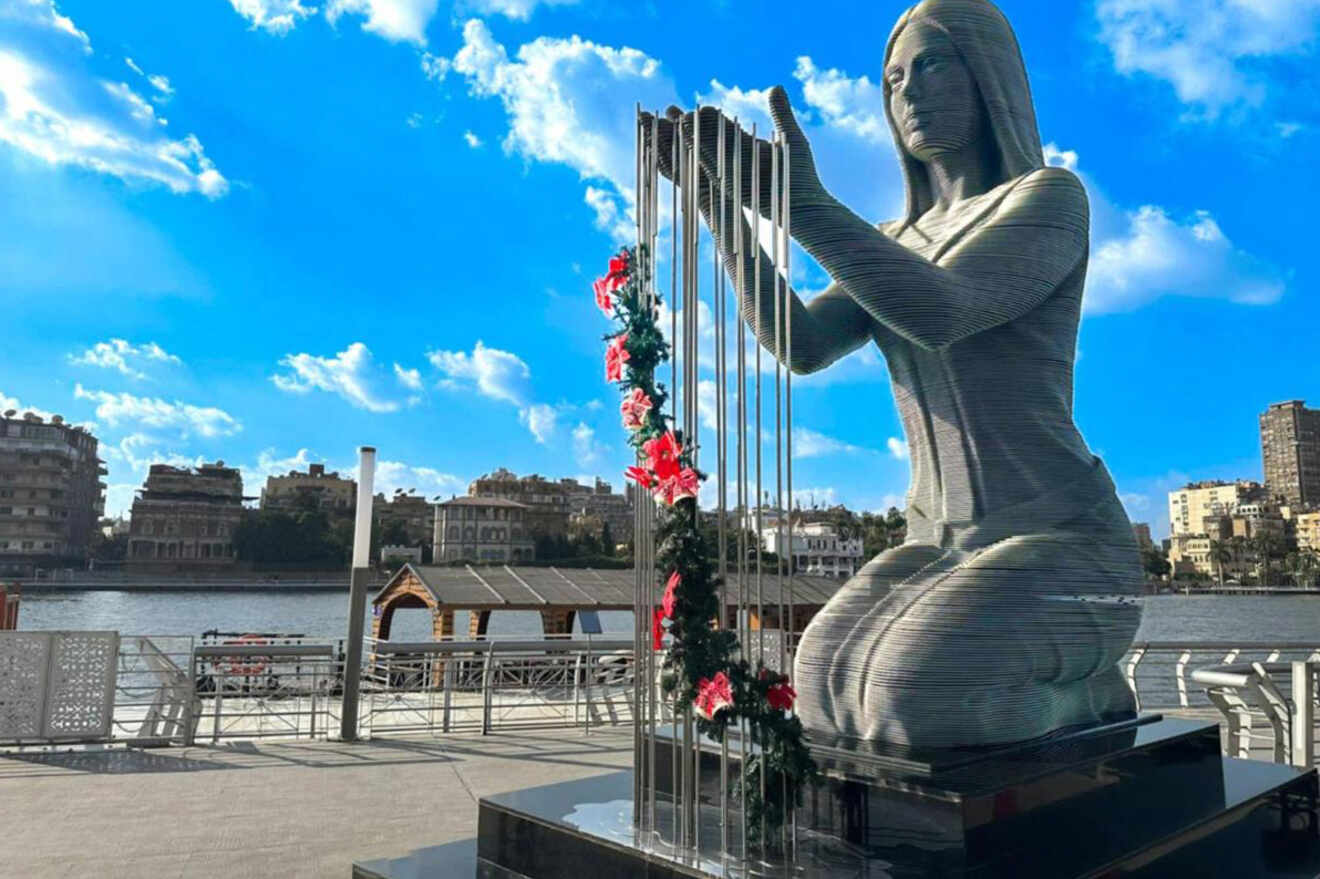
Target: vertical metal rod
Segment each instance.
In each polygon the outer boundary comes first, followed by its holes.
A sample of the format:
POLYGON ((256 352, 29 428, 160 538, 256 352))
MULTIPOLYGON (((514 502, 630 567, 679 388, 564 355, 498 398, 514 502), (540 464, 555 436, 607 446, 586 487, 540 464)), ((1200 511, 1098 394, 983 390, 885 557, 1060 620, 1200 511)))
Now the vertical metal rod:
POLYGON ((782 395, 781 361, 783 357, 783 313, 780 293, 781 277, 781 213, 779 177, 780 171, 780 146, 783 133, 776 130, 772 144, 771 205, 772 262, 775 364, 774 388, 776 508, 775 534, 777 547, 776 562, 777 613, 779 626, 779 658, 778 669, 782 674, 785 659, 784 638, 785 627, 784 614, 784 556, 786 551, 791 554, 791 548, 784 545, 785 531, 784 526, 785 512, 783 491, 782 395))
MULTIPOLYGON (((791 167, 789 143, 786 139, 783 144, 783 206, 785 297, 785 342, 787 361, 785 399, 786 459, 786 476, 787 492, 790 509, 793 505, 793 463, 792 448, 793 436, 792 413, 792 331, 791 320, 793 305, 791 277, 791 167)), ((782 671, 785 675, 792 676, 795 648, 792 639, 794 634, 796 615, 795 610, 794 571, 791 560, 788 578, 788 621, 785 627, 785 636, 787 648, 786 664, 782 671)), ((796 804, 786 801, 789 811, 790 844, 789 855, 792 861, 796 861, 797 837, 796 804)), ((787 541, 793 561, 793 523, 790 513, 787 541)))
POLYGON ((752 131, 753 150, 752 161, 752 223, 750 248, 753 255, 753 283, 755 318, 754 398, 755 402, 753 449, 755 461, 756 506, 755 521, 756 542, 755 553, 755 579, 757 634, 757 663, 762 664, 764 660, 764 620, 762 562, 763 539, 762 504, 762 457, 761 354, 763 334, 761 296, 761 251, 759 234, 760 222, 760 150, 756 139, 757 127, 753 122, 752 131))
MULTIPOLYGON (((737 546, 738 605, 736 623, 743 660, 748 658, 747 603, 747 529, 748 525, 746 427, 746 321, 739 313, 737 324, 736 468, 737 522, 738 531, 737 546)), ((733 175, 733 194, 735 290, 740 313, 746 279, 744 259, 744 225, 742 176, 743 132, 737 118, 734 122, 735 149, 733 175)), ((739 774, 740 851, 745 859, 747 855, 747 827, 746 804, 747 722, 740 718, 739 757, 739 774)))
POLYGON ((358 713, 366 606, 366 588, 370 578, 370 546, 372 521, 373 485, 376 450, 368 445, 359 448, 359 476, 350 586, 348 639, 345 648, 344 686, 341 704, 341 740, 350 742, 358 739, 358 713))

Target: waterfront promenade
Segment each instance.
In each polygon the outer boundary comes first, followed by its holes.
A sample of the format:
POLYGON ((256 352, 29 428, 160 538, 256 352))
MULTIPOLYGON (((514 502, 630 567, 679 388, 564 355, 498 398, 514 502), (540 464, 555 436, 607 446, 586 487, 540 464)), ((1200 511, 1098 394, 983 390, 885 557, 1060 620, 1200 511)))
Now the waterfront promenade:
POLYGON ((355 745, 332 741, 236 742, 209 747, 0 755, 0 801, 5 804, 0 831, 0 875, 36 879, 95 876, 99 879, 204 879, 347 877, 353 860, 403 855, 415 848, 474 837, 479 796, 594 775, 630 765, 631 727, 622 726, 584 733, 562 729, 492 735, 449 735, 442 738, 378 738, 355 745))

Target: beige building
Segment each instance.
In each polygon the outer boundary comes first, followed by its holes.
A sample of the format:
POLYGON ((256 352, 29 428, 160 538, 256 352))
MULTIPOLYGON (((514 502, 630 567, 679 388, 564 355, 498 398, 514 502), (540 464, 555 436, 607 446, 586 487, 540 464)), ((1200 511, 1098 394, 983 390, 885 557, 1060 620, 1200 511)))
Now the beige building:
POLYGON ((0 572, 29 573, 34 566, 84 561, 104 510, 105 470, 98 456, 98 440, 80 426, 68 426, 59 415, 47 422, 31 412, 18 417, 13 409, 0 416, 0 572))
POLYGON ((1306 408, 1302 399, 1272 404, 1259 417, 1260 436, 1265 484, 1271 498, 1283 498, 1291 506, 1303 508, 1320 506, 1320 410, 1306 408))
POLYGON ((151 465, 146 482, 132 505, 127 562, 144 566, 224 567, 237 562, 233 538, 242 514, 242 480, 238 469, 225 466, 222 460, 193 469, 160 464, 151 465))
POLYGON ((400 491, 395 493, 388 501, 384 494, 377 494, 374 499, 373 506, 374 527, 380 529, 393 520, 402 522, 406 535, 406 546, 419 546, 433 539, 437 513, 436 504, 424 497, 400 491))
MULTIPOLYGON (((836 526, 825 522, 800 523, 795 521, 792 528, 792 567, 796 573, 845 579, 852 576, 862 565, 863 543, 860 537, 845 539, 839 536, 836 526)), ((777 526, 778 516, 767 531, 764 515, 761 539, 764 550, 786 558, 790 553, 780 551, 781 546, 788 547, 789 539, 787 523, 782 531, 777 526)))
POLYGON ((296 509, 302 504, 310 501, 318 508, 333 516, 350 516, 355 509, 357 488, 355 480, 342 478, 337 472, 326 472, 324 464, 310 464, 307 472, 292 471, 282 476, 269 476, 263 489, 260 502, 261 509, 296 509))
POLYGON ((1255 570, 1256 562, 1254 554, 1240 547, 1227 536, 1222 537, 1203 534, 1184 534, 1171 536, 1168 557, 1174 575, 1198 574, 1211 579, 1218 579, 1221 565, 1224 579, 1241 581, 1255 570), (1228 553, 1227 557, 1220 559, 1214 557, 1214 541, 1218 541, 1228 553))
POLYGON ((1299 549, 1308 549, 1320 553, 1320 511, 1296 514, 1294 516, 1296 541, 1299 549))
POLYGON ((1239 505, 1262 499, 1262 488, 1259 483, 1244 480, 1234 482, 1208 481, 1189 484, 1182 489, 1168 492, 1170 528, 1171 535, 1206 534, 1205 518, 1234 514, 1239 505))
POLYGON ((534 538, 528 528, 528 509, 524 504, 502 498, 466 496, 437 504, 434 534, 433 555, 436 564, 462 560, 478 562, 509 563, 532 560, 534 556, 534 538))
POLYGON ((527 508, 526 521, 533 537, 568 534, 570 517, 577 516, 580 522, 590 516, 609 523, 612 536, 618 542, 625 542, 632 537, 635 493, 626 490, 624 494, 615 494, 610 484, 596 478, 593 485, 585 485, 572 478, 549 480, 537 474, 520 477, 503 467, 472 481, 469 487, 469 496, 502 498, 520 503, 527 508))

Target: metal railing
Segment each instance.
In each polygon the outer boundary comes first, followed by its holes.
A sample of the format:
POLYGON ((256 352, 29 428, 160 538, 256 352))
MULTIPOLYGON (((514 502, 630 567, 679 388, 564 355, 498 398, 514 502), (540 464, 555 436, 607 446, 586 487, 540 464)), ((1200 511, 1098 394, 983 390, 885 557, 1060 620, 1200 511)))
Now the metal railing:
POLYGON ((140 745, 191 744, 196 726, 198 705, 194 692, 195 669, 193 637, 189 636, 129 636, 120 637, 110 740, 140 745))
POLYGON ((301 737, 325 737, 331 728, 332 702, 337 700, 340 676, 339 654, 334 644, 287 640, 283 643, 242 643, 205 645, 194 648, 196 700, 198 704, 197 737, 215 742, 223 738, 301 737))
POLYGON ((523 729, 554 726, 579 726, 585 731, 600 725, 632 721, 632 640, 549 639, 421 642, 371 642, 364 670, 360 727, 366 735, 423 731, 430 734, 464 731, 487 733, 500 729, 523 729))
POLYGON ((1138 710, 1182 709, 1214 706, 1203 689, 1189 685, 1190 670, 1207 666, 1254 662, 1273 663, 1281 661, 1303 660, 1310 661, 1320 660, 1320 642, 1151 641, 1134 643, 1120 664, 1138 703, 1138 710))
POLYGON ((1194 681, 1204 686, 1208 697, 1223 715, 1226 725, 1225 751, 1232 756, 1247 758, 1263 746, 1274 762, 1309 768, 1315 761, 1317 674, 1320 670, 1320 661, 1293 661, 1292 662, 1246 663, 1196 669, 1192 676, 1194 681), (1255 722, 1263 719, 1267 725, 1263 731, 1255 722))

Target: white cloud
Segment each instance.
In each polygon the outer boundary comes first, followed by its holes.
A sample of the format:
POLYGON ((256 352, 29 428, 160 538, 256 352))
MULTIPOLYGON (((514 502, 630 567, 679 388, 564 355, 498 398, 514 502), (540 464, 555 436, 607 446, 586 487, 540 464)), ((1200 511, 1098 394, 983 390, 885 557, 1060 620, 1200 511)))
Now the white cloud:
POLYGON ((1126 75, 1144 73, 1170 83, 1180 101, 1208 119, 1233 106, 1260 106, 1269 91, 1265 78, 1259 71, 1260 62, 1273 57, 1307 53, 1314 45, 1320 22, 1320 2, 1309 0, 1100 0, 1095 9, 1100 27, 1099 38, 1111 51, 1116 70, 1126 75))
POLYGON ((0 390, 0 414, 12 410, 13 410, 18 417, 22 417, 25 413, 31 413, 45 420, 49 420, 54 414, 45 410, 31 407, 23 407, 17 397, 8 397, 0 390))
POLYGON ((595 212, 595 227, 610 234, 611 238, 620 244, 633 243, 636 239, 636 225, 629 215, 629 206, 620 195, 606 188, 589 185, 585 188, 584 201, 595 212))
POLYGON ((672 82, 662 74, 660 63, 637 49, 608 47, 574 36, 568 39, 541 37, 520 47, 512 60, 505 47, 494 39, 485 22, 472 18, 463 27, 463 46, 452 59, 452 70, 464 76, 473 95, 499 98, 508 116, 509 130, 502 144, 505 151, 538 161, 563 163, 576 170, 583 179, 611 185, 615 195, 631 206, 633 185, 635 136, 632 109, 639 100, 643 106, 662 109, 678 99, 672 82))
POLYGON ((306 353, 288 354, 279 361, 279 365, 289 368, 290 373, 271 375, 271 381, 282 390, 295 393, 307 393, 314 389, 336 393, 356 407, 380 413, 397 411, 399 402, 387 398, 377 389, 383 380, 374 364, 372 354, 365 344, 356 341, 333 357, 324 357, 306 353))
POLYGON ((575 5, 579 0, 460 0, 458 7, 459 11, 475 13, 479 15, 500 15, 513 20, 525 21, 529 19, 538 6, 546 6, 575 5))
POLYGON ((483 145, 483 141, 474 133, 469 130, 464 132, 463 137, 469 147, 475 149, 479 148, 483 145))
POLYGON ((538 443, 543 444, 548 444, 555 434, 557 427, 557 412, 554 407, 543 403, 538 403, 525 407, 519 411, 519 421, 526 426, 538 443))
POLYGON ((884 110, 884 97, 881 85, 870 81, 865 75, 853 79, 838 69, 819 70, 809 56, 799 56, 793 76, 801 82, 807 105, 817 110, 828 124, 876 145, 892 144, 892 140, 884 110))
POLYGON ((405 122, 409 127, 415 129, 421 126, 423 119, 422 114, 414 112, 408 116, 405 122))
POLYGON ((792 434, 793 448, 793 456, 795 460, 839 454, 850 454, 867 451, 867 450, 805 427, 794 427, 792 434))
POLYGON ((290 31, 303 19, 315 13, 317 8, 302 5, 300 0, 229 0, 234 10, 249 21, 253 29, 260 29, 269 33, 282 36, 290 31))
POLYGON ((907 459, 910 455, 908 443, 900 438, 894 437, 890 437, 887 441, 887 447, 891 455, 895 458, 901 460, 907 459))
MULTIPOLYGON (((420 495, 433 499, 438 496, 446 500, 450 495, 466 493, 467 481, 457 476, 428 467, 411 465, 404 462, 381 460, 377 462, 373 482, 374 491, 391 497, 399 488, 406 492, 414 490, 420 495)), ((341 474, 356 479, 356 465, 348 468, 341 468, 341 474)))
POLYGON ((157 93, 153 100, 163 103, 173 96, 174 90, 168 78, 160 74, 148 74, 130 57, 125 57, 125 62, 128 67, 141 77, 145 78, 157 93))
POLYGON ((1129 215, 1126 234, 1101 242, 1090 258, 1085 305, 1088 314, 1131 310, 1165 294, 1225 299, 1239 304, 1264 305, 1279 301, 1286 283, 1276 270, 1234 246, 1208 211, 1198 211, 1184 220, 1173 219, 1161 207, 1145 205, 1129 215))
POLYGON ((333 25, 342 15, 353 14, 365 17, 362 29, 391 41, 413 43, 420 46, 426 46, 425 29, 437 10, 438 0, 329 0, 325 8, 325 16, 333 25))
POLYGON ((1043 145, 1043 156, 1047 166, 1062 167, 1070 171, 1077 172, 1079 159, 1077 151, 1071 150, 1064 150, 1052 141, 1043 145))
POLYGON ((396 378, 400 384, 409 389, 418 391, 422 389, 422 381, 419 370, 415 368, 411 369, 406 369, 396 362, 393 366, 396 378))
POLYGON ((1287 122, 1279 122, 1275 123, 1276 130, 1281 138, 1286 139, 1290 138, 1301 131, 1305 130, 1308 127, 1302 123, 1289 121, 1287 122))
POLYGON ((155 342, 148 342, 141 345, 134 345, 122 339, 112 337, 109 341, 95 343, 92 347, 77 355, 69 354, 70 363, 112 369, 132 378, 144 379, 148 376, 142 369, 132 364, 153 363, 180 364, 182 360, 178 356, 168 353, 155 342))
POLYGON ((0 8, 0 19, 7 19, 34 26, 40 29, 55 31, 62 38, 72 38, 86 54, 91 52, 90 41, 86 33, 78 29, 70 18, 59 13, 53 0, 14 0, 0 8))
POLYGON ((573 451, 575 460, 580 467, 586 468, 595 464, 599 459, 599 451, 596 444, 595 430, 583 422, 579 422, 572 432, 573 451))
POLYGON ((171 402, 158 398, 141 397, 122 392, 117 394, 105 391, 85 389, 81 384, 76 384, 74 398, 96 402, 96 415, 111 426, 126 422, 154 428, 175 428, 185 437, 195 434, 208 438, 235 435, 243 426, 230 414, 216 407, 198 406, 177 401, 171 402))
MULTIPOLYGON (((129 183, 163 185, 177 193, 199 192, 211 199, 224 196, 229 183, 206 155, 201 142, 191 133, 177 140, 163 136, 166 121, 157 117, 151 104, 125 84, 105 81, 93 76, 83 59, 74 60, 38 40, 20 49, 12 46, 0 52, 0 141, 52 165, 73 165, 116 177, 129 183)), ((56 36, 62 40, 67 34, 61 29, 56 36)))
POLYGON ((422 52, 420 58, 420 65, 426 77, 431 80, 442 83, 451 68, 451 62, 447 57, 434 55, 429 52, 422 52))
POLYGON ((527 402, 530 376, 530 369, 522 359, 511 352, 486 346, 478 339, 471 353, 460 351, 432 351, 427 353, 427 359, 446 376, 440 384, 448 389, 473 385, 479 393, 490 398, 522 406, 527 402))

